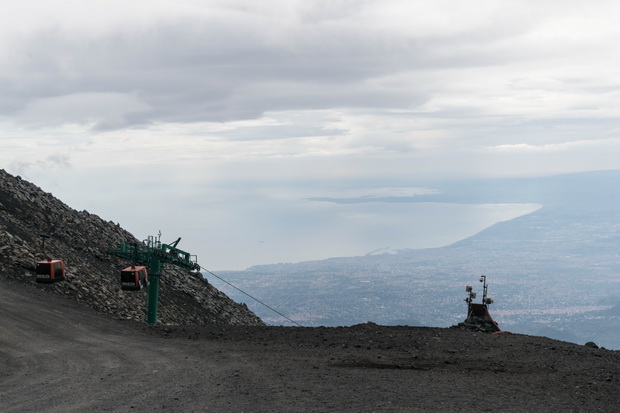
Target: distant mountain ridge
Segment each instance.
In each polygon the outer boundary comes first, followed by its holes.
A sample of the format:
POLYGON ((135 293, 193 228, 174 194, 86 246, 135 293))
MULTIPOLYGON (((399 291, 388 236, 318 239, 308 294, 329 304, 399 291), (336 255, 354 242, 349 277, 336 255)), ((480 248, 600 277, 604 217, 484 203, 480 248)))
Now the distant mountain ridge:
MULTIPOLYGON (((132 263, 109 254, 109 249, 121 242, 139 242, 134 236, 117 225, 85 211, 77 212, 31 183, 0 170, 0 277, 10 278, 74 300, 98 311, 120 318, 144 321, 146 309, 146 290, 133 292, 120 289, 120 270, 132 263), (36 284, 34 276, 35 262, 49 257, 64 259, 68 280, 52 284, 36 284), (46 238, 43 247, 43 234, 46 238)), ((263 325, 262 321, 244 305, 238 304, 198 276, 176 269, 165 269, 161 277, 158 318, 162 324, 194 324, 263 325)))
MULTIPOLYGON (((404 320, 415 320, 423 325, 444 327, 461 321, 465 315, 463 287, 467 284, 475 284, 480 275, 487 274, 490 284, 490 293, 496 301, 491 310, 501 327, 519 332, 551 331, 584 342, 596 339, 611 348, 620 348, 620 319, 614 314, 601 315, 596 312, 610 307, 599 304, 620 294, 620 191, 620 171, 602 171, 540 178, 460 182, 433 186, 441 189, 444 201, 497 202, 534 202, 544 206, 536 212, 511 220, 498 223, 474 236, 442 248, 398 251, 394 254, 381 254, 296 263, 258 266, 242 271, 222 273, 232 282, 275 305, 294 319, 308 325, 349 325, 369 321, 384 324, 400 323, 404 320)), ((268 322, 286 324, 281 320, 257 308, 256 312, 268 322)), ((243 300, 239 295, 225 289, 231 296, 243 300)), ((433 195, 424 195, 429 199, 438 199, 433 195)))

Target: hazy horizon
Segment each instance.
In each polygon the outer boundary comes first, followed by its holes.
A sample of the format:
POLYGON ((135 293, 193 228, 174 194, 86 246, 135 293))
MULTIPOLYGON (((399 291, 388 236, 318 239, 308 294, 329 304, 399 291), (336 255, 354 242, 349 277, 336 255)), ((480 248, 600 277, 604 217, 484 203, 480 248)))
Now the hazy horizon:
POLYGON ((540 206, 533 204, 479 204, 411 203, 410 204, 340 205, 324 205, 311 213, 299 214, 302 209, 292 207, 288 210, 270 211, 271 216, 262 216, 259 227, 252 229, 253 238, 246 238, 246 228, 237 233, 226 227, 220 230, 228 232, 225 237, 218 237, 219 241, 228 240, 223 244, 234 247, 228 249, 219 247, 219 256, 211 257, 207 253, 200 258, 202 265, 212 270, 240 270, 254 265, 288 263, 365 255, 381 251, 385 253, 398 250, 443 247, 471 236, 501 221, 509 220, 537 210, 540 206), (269 227, 269 223, 281 220, 295 223, 289 226, 275 226, 269 227))

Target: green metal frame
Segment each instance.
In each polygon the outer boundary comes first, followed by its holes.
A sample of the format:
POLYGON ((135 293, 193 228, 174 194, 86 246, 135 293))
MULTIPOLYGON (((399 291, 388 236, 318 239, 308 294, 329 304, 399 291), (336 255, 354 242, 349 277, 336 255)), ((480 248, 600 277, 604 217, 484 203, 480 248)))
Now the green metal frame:
POLYGON ((153 236, 149 236, 147 240, 145 240, 141 243, 122 243, 115 249, 110 249, 110 253, 119 257, 130 260, 137 265, 143 265, 147 267, 149 274, 149 288, 146 320, 148 324, 156 324, 157 320, 157 312, 159 288, 159 279, 163 264, 170 264, 175 266, 193 271, 198 271, 202 268, 196 261, 196 257, 187 252, 176 248, 176 241, 174 246, 163 244, 153 236))

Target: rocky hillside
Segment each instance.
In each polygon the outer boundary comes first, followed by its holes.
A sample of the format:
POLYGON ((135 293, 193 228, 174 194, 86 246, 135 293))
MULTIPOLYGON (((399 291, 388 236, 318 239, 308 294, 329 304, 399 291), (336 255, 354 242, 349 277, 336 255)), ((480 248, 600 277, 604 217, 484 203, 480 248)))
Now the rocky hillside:
MULTIPOLYGON (((12 278, 76 301, 100 312, 126 319, 145 320, 147 289, 140 291, 125 291, 120 289, 120 270, 131 263, 108 254, 109 249, 121 243, 138 241, 134 236, 116 224, 84 211, 78 212, 31 183, 0 170, 0 277, 12 278), (66 269, 66 281, 49 284, 35 283, 35 262, 48 258, 63 259, 66 269)), ((261 325, 262 321, 243 304, 238 304, 197 275, 177 269, 165 267, 161 277, 158 313, 158 322, 165 324, 190 324, 261 325)))

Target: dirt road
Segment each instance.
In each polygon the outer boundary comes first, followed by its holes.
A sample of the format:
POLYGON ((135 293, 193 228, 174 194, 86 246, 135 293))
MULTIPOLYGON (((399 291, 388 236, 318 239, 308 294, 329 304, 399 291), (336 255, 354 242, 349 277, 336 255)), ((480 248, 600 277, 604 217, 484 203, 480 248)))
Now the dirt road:
POLYGON ((0 412, 76 412, 99 411, 124 412, 286 412, 547 411, 617 411, 620 400, 620 352, 586 347, 542 338, 516 335, 493 335, 448 329, 378 326, 371 323, 347 328, 241 327, 152 327, 130 321, 112 319, 57 296, 0 277, 0 412))

